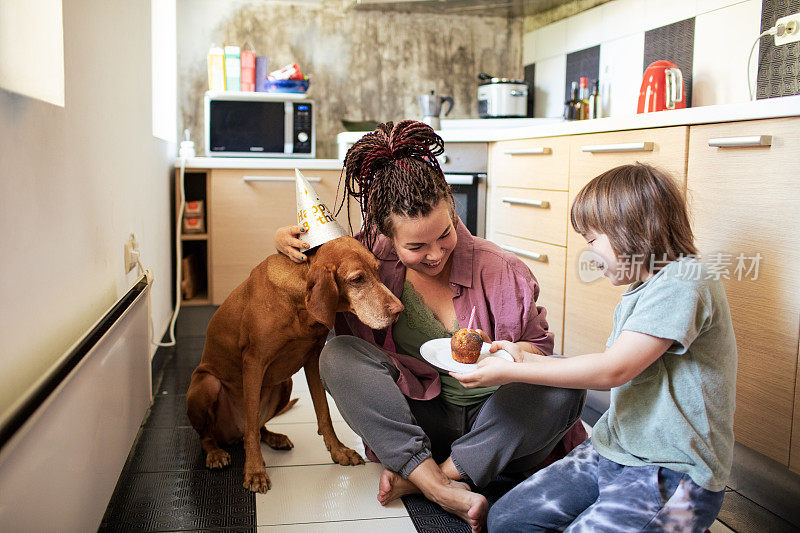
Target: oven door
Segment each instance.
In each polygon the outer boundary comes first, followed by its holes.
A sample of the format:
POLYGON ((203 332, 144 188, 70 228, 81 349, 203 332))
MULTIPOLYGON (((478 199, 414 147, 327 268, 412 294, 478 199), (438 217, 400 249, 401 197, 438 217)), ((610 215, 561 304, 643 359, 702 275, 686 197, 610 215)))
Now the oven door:
POLYGON ((450 184, 456 207, 456 213, 471 233, 475 236, 485 238, 486 177, 484 173, 446 173, 444 179, 450 184))

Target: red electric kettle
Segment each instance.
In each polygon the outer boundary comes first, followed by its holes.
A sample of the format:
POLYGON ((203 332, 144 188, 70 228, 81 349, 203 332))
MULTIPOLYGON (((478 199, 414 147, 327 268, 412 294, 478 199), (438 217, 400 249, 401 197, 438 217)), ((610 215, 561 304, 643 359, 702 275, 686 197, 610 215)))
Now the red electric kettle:
POLYGON ((641 86, 638 104, 637 113, 646 113, 674 109, 681 109, 686 107, 685 96, 681 71, 673 62, 662 60, 651 63, 645 70, 641 86))

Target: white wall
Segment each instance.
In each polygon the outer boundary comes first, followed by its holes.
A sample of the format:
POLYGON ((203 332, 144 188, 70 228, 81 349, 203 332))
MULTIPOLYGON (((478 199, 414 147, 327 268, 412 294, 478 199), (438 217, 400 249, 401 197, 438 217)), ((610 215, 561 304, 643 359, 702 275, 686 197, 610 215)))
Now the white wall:
MULTIPOLYGON (((760 32, 761 0, 670 0, 614 0, 605 4, 526 34, 523 40, 523 64, 536 63, 535 78, 535 117, 558 117, 562 116, 565 87, 566 54, 600 44, 600 87, 606 117, 635 114, 643 71, 644 35, 645 31, 696 16, 693 68, 692 107, 749 101, 747 85, 747 63, 750 47, 760 32)), ((755 52, 750 71, 754 84, 758 59, 755 52)))
POLYGON ((170 189, 169 179, 176 145, 153 137, 151 106, 151 2, 122 0, 71 0, 63 2, 65 102, 62 108, 0 89, 0 340, 0 414, 102 315, 132 284, 135 272, 124 274, 123 245, 130 233, 136 233, 144 265, 153 269, 156 279, 152 294, 152 312, 156 335, 161 337, 171 314, 170 189))

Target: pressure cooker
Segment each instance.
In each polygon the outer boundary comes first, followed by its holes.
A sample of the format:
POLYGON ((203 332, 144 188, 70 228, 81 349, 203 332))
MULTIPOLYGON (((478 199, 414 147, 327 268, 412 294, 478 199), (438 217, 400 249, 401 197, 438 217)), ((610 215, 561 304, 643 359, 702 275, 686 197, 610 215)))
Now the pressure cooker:
POLYGON ((478 88, 478 113, 481 118, 500 118, 527 117, 528 89, 527 83, 523 80, 494 77, 484 73, 478 75, 481 82, 478 88))

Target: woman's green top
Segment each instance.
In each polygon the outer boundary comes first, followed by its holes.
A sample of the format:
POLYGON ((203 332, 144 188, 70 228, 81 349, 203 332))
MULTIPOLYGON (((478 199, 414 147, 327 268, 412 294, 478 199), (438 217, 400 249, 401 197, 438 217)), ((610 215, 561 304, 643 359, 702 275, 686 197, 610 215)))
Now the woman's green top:
MULTIPOLYGON (((406 280, 401 298, 404 308, 393 328, 393 336, 398 352, 424 360, 420 354, 420 346, 431 339, 450 337, 460 328, 456 320, 449 329, 436 317, 432 309, 426 305, 422 297, 410 282, 406 280)), ((493 393, 498 387, 480 387, 468 389, 463 386, 445 370, 437 368, 439 372, 442 385, 441 394, 444 399, 452 404, 459 406, 468 406, 481 402, 493 393)))

